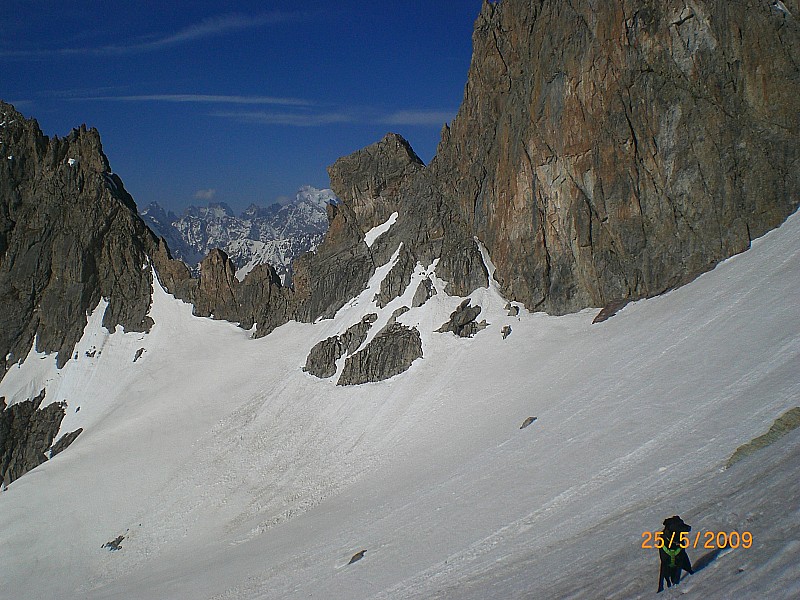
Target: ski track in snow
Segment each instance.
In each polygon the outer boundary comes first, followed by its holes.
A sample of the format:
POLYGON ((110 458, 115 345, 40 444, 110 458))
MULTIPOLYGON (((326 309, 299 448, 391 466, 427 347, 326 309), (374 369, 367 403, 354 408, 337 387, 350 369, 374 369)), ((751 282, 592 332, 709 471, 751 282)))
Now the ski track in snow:
MULTIPOLYGON (((463 299, 446 296, 434 266, 418 265, 404 294, 379 311, 372 300, 397 256, 376 271, 366 290, 330 319, 313 324, 288 323, 261 340, 228 323, 191 316, 191 309, 154 285, 151 333, 106 332, 102 327, 103 301, 91 315, 75 359, 58 372, 53 357, 33 352, 0 383, 0 393, 13 403, 32 397, 46 384, 46 403, 67 400, 67 413, 58 436, 84 426, 84 431, 69 449, 11 484, 0 496, 0 597, 19 598, 412 598, 645 597, 656 591, 658 556, 640 548, 642 531, 660 529, 662 519, 678 513, 698 531, 752 530, 755 547, 717 553, 706 567, 663 597, 800 596, 800 466, 800 431, 722 472, 721 467, 738 446, 765 432, 779 414, 800 403, 800 307, 800 215, 793 215, 783 226, 692 283, 657 298, 629 304, 612 319, 592 326, 596 309, 556 318, 524 311, 510 318, 495 282, 470 294, 490 326, 469 340, 434 332, 463 299), (431 276, 438 294, 397 319, 420 330, 424 354, 407 372, 383 382, 345 388, 334 385, 339 375, 323 381, 300 371, 309 350, 318 341, 340 333, 372 311, 379 313, 365 346, 400 306, 408 306, 421 279, 431 276), (123 533, 122 549, 111 553, 100 545, 123 533), (351 555, 364 548, 365 558, 347 567, 351 555), (518 429, 527 416, 538 416, 530 428, 518 429), (507 340, 500 336, 504 324, 513 327, 507 340)), ((490 275, 494 270, 485 248, 480 247, 490 275)), ((708 551, 690 550, 695 564, 708 551)))

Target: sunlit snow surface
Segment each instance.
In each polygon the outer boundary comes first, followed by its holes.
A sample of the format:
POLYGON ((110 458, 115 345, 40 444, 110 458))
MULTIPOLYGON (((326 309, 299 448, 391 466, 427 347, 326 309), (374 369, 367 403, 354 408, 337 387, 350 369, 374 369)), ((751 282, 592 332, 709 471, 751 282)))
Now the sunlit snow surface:
POLYGON ((397 221, 398 214, 395 210, 385 222, 374 227, 365 233, 365 243, 370 248, 378 237, 389 230, 393 224, 397 221))
MULTIPOLYGON (((800 403, 800 222, 797 216, 691 284, 657 298, 630 304, 610 320, 592 326, 597 309, 557 318, 525 312, 510 318, 494 285, 471 294, 490 326, 469 340, 434 332, 462 300, 444 295, 444 282, 434 279, 439 294, 398 320, 421 331, 424 355, 407 372, 384 382, 343 388, 300 371, 311 345, 377 311, 372 300, 389 265, 378 270, 368 289, 331 319, 314 324, 289 323, 258 341, 231 324, 191 316, 191 309, 155 286, 151 334, 105 333, 100 325, 102 305, 93 314, 75 360, 56 373, 51 358, 32 354, 0 384, 0 395, 20 399, 44 382, 50 399, 69 402, 62 433, 83 426, 84 432, 66 451, 11 484, 0 496, 0 598, 392 598, 554 598, 651 597, 659 583, 656 551, 641 549, 642 531, 660 529, 662 519, 678 513, 697 531, 751 531, 754 548, 725 551, 664 596, 796 598, 800 593, 800 430, 723 472, 721 467, 738 446, 765 432, 777 416, 800 403), (118 552, 100 548, 119 535, 126 535, 118 552), (351 555, 366 549, 363 560, 347 567, 351 555), (518 429, 527 416, 539 417, 529 428, 518 429), (500 335, 504 324, 513 328, 507 340, 500 335), (93 346, 103 350, 90 359, 85 353, 93 346), (133 363, 138 347, 146 351, 133 363)), ((398 306, 408 305, 419 280, 428 273, 419 266, 405 295, 384 309, 372 335, 398 306)), ((695 564, 710 551, 689 549, 695 564)))

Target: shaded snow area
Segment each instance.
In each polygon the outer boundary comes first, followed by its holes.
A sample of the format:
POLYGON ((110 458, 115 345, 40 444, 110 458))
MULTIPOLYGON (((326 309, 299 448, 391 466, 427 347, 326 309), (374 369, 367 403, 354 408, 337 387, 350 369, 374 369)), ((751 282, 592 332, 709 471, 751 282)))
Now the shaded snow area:
POLYGON ((68 399, 63 431, 85 430, 67 450, 12 483, 0 496, 0 598, 358 599, 642 598, 654 595, 658 581, 658 552, 642 549, 642 532, 660 530, 662 520, 677 513, 698 532, 752 532, 751 549, 688 549, 698 570, 659 598, 795 598, 800 596, 800 429, 724 470, 737 447, 766 432, 777 417, 800 403, 800 216, 794 215, 780 228, 688 285, 657 298, 630 304, 606 322, 591 325, 597 309, 560 317, 525 312, 511 317, 494 285, 470 295, 489 325, 469 340, 434 332, 463 300, 444 294, 444 281, 432 277, 438 294, 397 319, 420 330, 424 354, 406 372, 379 383, 344 388, 300 370, 315 342, 340 333, 367 313, 380 312, 371 337, 433 269, 418 268, 405 295, 377 312, 372 298, 390 264, 379 269, 368 290, 327 320, 312 324, 288 323, 260 340, 230 324, 191 316, 191 309, 155 286, 151 334, 105 333, 100 324, 103 304, 93 313, 75 360, 56 373, 51 357, 32 354, 0 384, 0 395, 18 399, 46 383, 48 400, 68 399))

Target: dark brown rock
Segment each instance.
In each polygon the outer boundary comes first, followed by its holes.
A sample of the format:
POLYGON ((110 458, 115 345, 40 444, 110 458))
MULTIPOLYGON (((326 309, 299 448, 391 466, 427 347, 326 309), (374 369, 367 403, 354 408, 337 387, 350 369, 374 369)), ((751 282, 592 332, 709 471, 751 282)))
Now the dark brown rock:
POLYGON ((54 437, 58 432, 65 413, 64 406, 58 402, 39 409, 45 397, 45 389, 38 396, 30 400, 19 402, 7 407, 4 398, 0 398, 0 479, 5 486, 46 461, 47 457, 46 453, 51 447, 54 437))
POLYGON ((419 284, 412 300, 412 307, 416 308, 423 305, 428 300, 437 293, 435 288, 431 279, 426 277, 419 284))
POLYGON ((375 297, 375 301, 378 307, 382 308, 389 304, 392 300, 402 295, 410 283, 413 272, 416 264, 412 255, 404 246, 400 252, 396 262, 381 282, 380 291, 375 297))
POLYGON ((479 323, 475 320, 482 310, 479 305, 471 306, 469 298, 466 298, 450 316, 450 319, 435 331, 442 333, 451 332, 460 337, 471 337, 484 328, 488 325, 485 320, 479 323))
POLYGON ((461 217, 445 199, 437 181, 416 156, 403 138, 395 134, 388 134, 379 142, 337 161, 329 169, 332 189, 341 200, 340 206, 348 207, 357 230, 362 235, 377 225, 385 222, 394 211, 399 215, 394 225, 367 249, 375 266, 386 264, 399 247, 401 253, 398 262, 382 284, 378 302, 383 306, 403 292, 410 281, 411 273, 418 262, 427 267, 438 258, 437 275, 448 282, 446 289, 450 294, 465 295, 476 288, 488 284, 487 273, 472 234, 461 217), (385 166, 389 172, 381 173, 385 166))
POLYGON ((152 325, 147 313, 150 302, 151 276, 148 257, 157 242, 138 217, 135 205, 119 178, 111 172, 96 130, 83 127, 74 130, 65 138, 49 138, 43 135, 35 120, 25 118, 10 105, 0 102, 0 145, 3 155, 0 165, 0 377, 4 375, 9 365, 25 359, 36 337, 38 350, 58 353, 57 362, 60 367, 68 360, 87 322, 87 313, 96 307, 102 297, 110 301, 103 320, 103 326, 112 331, 120 324, 127 330, 146 331, 152 325))
POLYGON ((391 323, 379 332, 367 346, 347 359, 337 385, 353 385, 381 381, 406 371, 416 359, 422 357, 422 347, 421 338, 416 328, 409 328, 397 323, 391 323))
POLYGON ((592 322, 594 324, 603 322, 615 315, 616 313, 627 305, 629 301, 626 299, 621 300, 614 300, 607 304, 597 315, 592 322))
POLYGON ((84 429, 80 428, 76 430, 63 435, 52 447, 49 453, 51 459, 63 451, 72 444, 83 431, 84 429))

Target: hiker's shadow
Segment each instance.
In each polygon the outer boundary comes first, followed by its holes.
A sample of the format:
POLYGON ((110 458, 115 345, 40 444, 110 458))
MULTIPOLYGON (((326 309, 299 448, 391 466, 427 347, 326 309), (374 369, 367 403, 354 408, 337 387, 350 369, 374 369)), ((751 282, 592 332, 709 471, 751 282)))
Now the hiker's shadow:
POLYGON ((693 571, 696 573, 702 570, 711 564, 718 556, 722 550, 719 548, 715 548, 709 552, 699 558, 693 565, 693 571))

